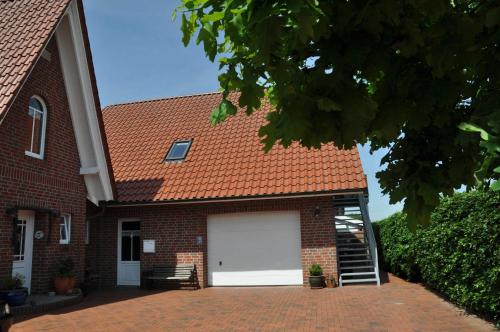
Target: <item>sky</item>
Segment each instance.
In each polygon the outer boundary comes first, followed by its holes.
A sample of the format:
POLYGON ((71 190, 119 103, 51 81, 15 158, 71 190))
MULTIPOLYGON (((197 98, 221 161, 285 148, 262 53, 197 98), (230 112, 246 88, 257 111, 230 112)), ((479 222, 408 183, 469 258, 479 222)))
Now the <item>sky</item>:
MULTIPOLYGON (((146 1, 128 0, 83 0, 99 94, 102 107, 123 102, 193 94, 217 91, 219 87, 217 77, 219 64, 210 62, 205 56, 202 46, 193 43, 186 47, 181 43, 180 20, 172 21, 171 15, 180 0, 150 0, 146 1)), ((359 149, 364 171, 368 178, 370 218, 377 221, 401 209, 401 204, 390 205, 388 197, 381 194, 381 189, 374 174, 380 169, 380 160, 386 151, 378 151, 374 155, 370 155, 368 146, 360 146, 359 149)))

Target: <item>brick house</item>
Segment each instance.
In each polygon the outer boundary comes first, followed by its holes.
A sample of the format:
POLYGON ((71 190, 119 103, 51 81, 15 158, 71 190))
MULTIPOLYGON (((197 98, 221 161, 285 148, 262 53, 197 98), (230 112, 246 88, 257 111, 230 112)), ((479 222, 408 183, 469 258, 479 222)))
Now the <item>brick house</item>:
MULTIPOLYGON (((340 150, 331 145, 309 150, 296 144, 286 149, 276 145, 267 155, 263 151, 258 132, 271 105, 265 104, 253 116, 246 116, 243 111, 214 127, 208 121, 211 112, 223 97, 218 93, 137 102, 111 106, 102 111, 116 183, 117 199, 108 203, 100 220, 92 223, 91 246, 95 246, 93 270, 99 271, 104 285, 140 285, 140 272, 159 265, 196 264, 200 286, 297 285, 307 282, 308 268, 312 263, 319 263, 327 274, 337 277, 337 264, 335 212, 333 198, 346 195, 365 194, 367 187, 357 149, 340 150), (154 241, 154 252, 143 252, 142 241, 154 241)), ((235 93, 231 97, 236 101, 238 97, 235 93)))
POLYGON ((114 200, 114 183, 107 148, 82 9, 81 1, 59 1, 31 0, 27 1, 0 1, 0 277, 18 273, 25 277, 25 285, 33 292, 44 292, 51 288, 51 278, 59 258, 71 257, 74 261, 77 275, 81 281, 84 277, 87 205, 99 205, 103 201, 114 200))
POLYGON ((347 228, 353 221, 343 221, 336 216, 346 208, 333 202, 346 197, 364 197, 368 191, 357 149, 341 150, 331 145, 309 150, 296 144, 286 149, 278 145, 265 155, 257 133, 271 107, 266 103, 250 118, 242 112, 215 127, 208 122, 211 111, 221 99, 221 94, 215 93, 120 104, 107 107, 101 114, 81 0, 0 1, 0 180, 0 277, 16 273, 26 275, 26 284, 34 292, 48 291, 55 263, 59 258, 73 257, 79 279, 84 280, 85 271, 99 276, 101 286, 140 285, 142 272, 158 265, 197 264, 199 286, 300 285, 307 282, 309 265, 319 262, 324 272, 338 278, 338 222, 347 228))

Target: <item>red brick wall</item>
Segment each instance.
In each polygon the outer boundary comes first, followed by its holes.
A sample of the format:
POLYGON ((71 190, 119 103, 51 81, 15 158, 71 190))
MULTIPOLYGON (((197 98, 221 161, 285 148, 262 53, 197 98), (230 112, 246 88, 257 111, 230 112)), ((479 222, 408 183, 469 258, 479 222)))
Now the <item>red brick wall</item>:
POLYGON ((36 213, 35 230, 43 230, 46 238, 34 241, 32 277, 32 292, 44 292, 51 288, 51 278, 58 258, 70 256, 75 260, 78 277, 83 278, 84 256, 84 222, 86 210, 86 189, 82 178, 79 174, 80 164, 60 64, 55 37, 46 48, 51 54, 50 62, 41 57, 0 126, 0 277, 11 274, 12 262, 12 217, 5 214, 6 207, 25 206, 54 209, 72 215, 71 240, 70 245, 59 245, 58 218, 52 219, 51 240, 47 242, 49 231, 48 214, 36 213), (25 150, 31 138, 31 124, 28 112, 28 105, 30 97, 35 94, 43 97, 48 109, 45 151, 45 156, 43 160, 25 156, 25 150))
POLYGON ((94 223, 91 234, 91 245, 96 247, 96 262, 89 262, 96 266, 101 276, 102 284, 108 286, 116 286, 117 254, 117 223, 119 218, 138 218, 141 222, 141 239, 156 239, 156 254, 145 254, 141 252, 141 269, 146 270, 156 265, 187 263, 193 263, 197 265, 200 286, 206 286, 207 274, 207 261, 206 257, 207 249, 207 214, 246 212, 300 210, 301 224, 302 252, 302 262, 304 274, 304 282, 307 283, 308 267, 314 263, 318 263, 324 268, 325 274, 332 274, 337 277, 335 234, 333 218, 334 214, 331 198, 324 198, 290 199, 204 204, 108 208, 107 212, 104 217, 94 223), (196 245, 196 236, 203 236, 203 245, 196 245), (314 211, 316 206, 320 206, 320 216, 314 217, 314 211))

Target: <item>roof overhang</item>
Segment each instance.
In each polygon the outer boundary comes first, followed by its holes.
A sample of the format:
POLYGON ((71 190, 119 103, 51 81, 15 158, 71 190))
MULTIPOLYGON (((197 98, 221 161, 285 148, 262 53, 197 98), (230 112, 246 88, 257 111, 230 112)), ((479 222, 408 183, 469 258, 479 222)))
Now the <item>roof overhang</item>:
POLYGON ((67 9, 66 13, 59 24, 55 33, 60 56, 62 69, 72 122, 76 138, 77 147, 80 158, 81 168, 80 173, 83 177, 87 188, 87 198, 96 205, 101 201, 109 201, 114 199, 113 186, 113 181, 106 157, 106 149, 104 143, 104 135, 101 131, 96 106, 96 96, 94 95, 82 28, 80 21, 80 15, 77 0, 73 0, 67 9))
POLYGON ((368 193, 367 187, 362 189, 342 190, 337 191, 317 192, 294 193, 286 194, 267 195, 257 196, 227 197, 200 199, 178 200, 149 201, 145 202, 141 201, 137 202, 109 202, 106 206, 110 208, 138 206, 152 206, 173 205, 196 204, 222 203, 233 202, 258 201, 282 199, 325 197, 333 197, 341 195, 355 195, 360 194, 367 195, 368 193))

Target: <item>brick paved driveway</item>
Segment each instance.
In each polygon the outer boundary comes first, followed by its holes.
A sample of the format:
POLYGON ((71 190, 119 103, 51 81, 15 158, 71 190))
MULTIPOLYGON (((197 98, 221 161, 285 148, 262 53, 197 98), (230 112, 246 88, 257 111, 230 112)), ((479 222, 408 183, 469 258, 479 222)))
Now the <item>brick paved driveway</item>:
POLYGON ((37 317, 29 318, 14 325, 13 331, 169 331, 177 330, 192 331, 245 331, 249 330, 266 331, 282 330, 319 331, 323 330, 344 331, 493 331, 493 326, 473 316, 466 315, 421 286, 404 282, 391 276, 391 282, 380 286, 354 286, 332 289, 315 290, 299 287, 244 288, 212 288, 196 291, 180 291, 148 292, 132 289, 92 294, 80 304, 37 317))

